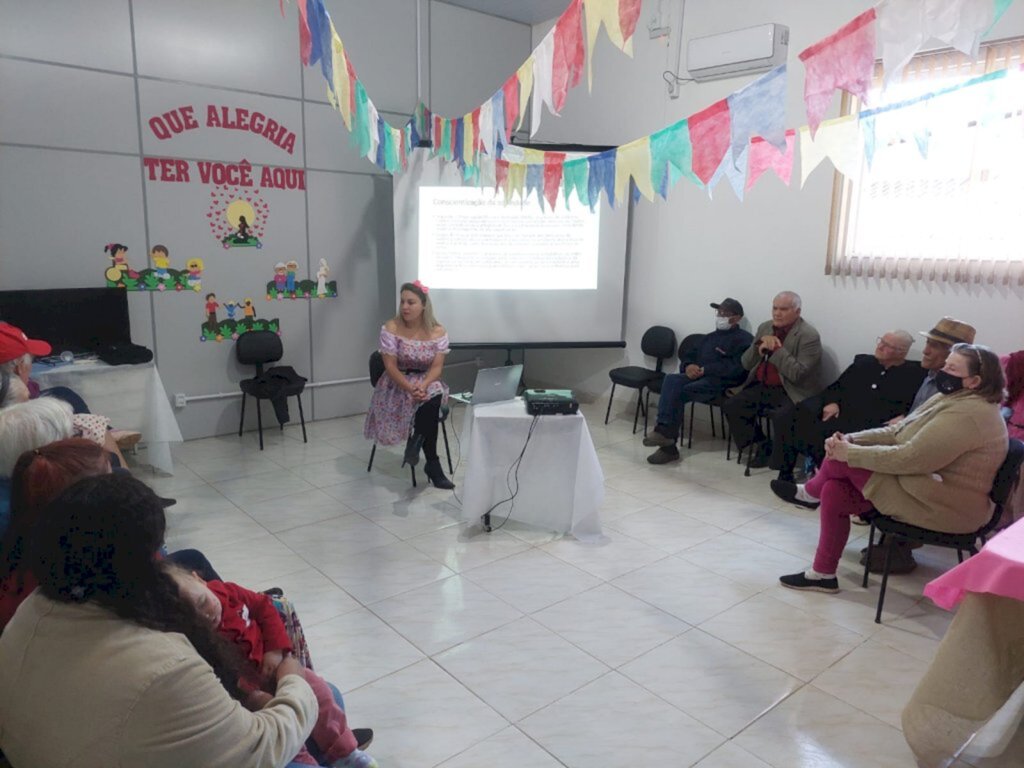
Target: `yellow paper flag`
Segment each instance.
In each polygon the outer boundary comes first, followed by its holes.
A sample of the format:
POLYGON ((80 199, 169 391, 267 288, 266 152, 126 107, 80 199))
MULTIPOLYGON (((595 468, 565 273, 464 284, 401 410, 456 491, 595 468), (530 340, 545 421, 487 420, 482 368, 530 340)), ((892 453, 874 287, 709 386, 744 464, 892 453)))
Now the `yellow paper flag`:
POLYGON ((463 116, 463 160, 466 165, 471 166, 475 166, 475 147, 476 137, 474 131, 472 112, 463 116))
POLYGON ((805 184, 808 177, 826 155, 830 159, 837 170, 849 178, 859 177, 863 165, 864 155, 863 139, 856 114, 838 118, 824 121, 819 126, 814 139, 811 138, 809 128, 803 125, 800 130, 801 172, 801 188, 805 184))
POLYGON ((343 44, 335 29, 332 21, 331 28, 333 55, 332 59, 333 69, 333 82, 336 101, 332 101, 332 105, 339 109, 346 127, 350 132, 352 128, 352 116, 350 106, 351 102, 350 83, 347 68, 347 62, 343 44))
POLYGON ((619 147, 616 153, 615 168, 615 198, 616 202, 628 200, 629 180, 632 177, 642 195, 649 200, 654 200, 654 191, 651 178, 650 137, 646 137, 619 147))
POLYGON ((602 23, 604 24, 609 38, 613 44, 629 56, 633 55, 632 38, 628 41, 624 41, 619 20, 619 0, 584 0, 587 41, 587 57, 588 91, 592 86, 592 56, 595 43, 602 23))
POLYGON ((505 191, 505 201, 509 201, 513 193, 518 193, 521 201, 523 198, 523 190, 525 183, 526 169, 526 165, 519 163, 510 163, 508 171, 508 182, 505 191))

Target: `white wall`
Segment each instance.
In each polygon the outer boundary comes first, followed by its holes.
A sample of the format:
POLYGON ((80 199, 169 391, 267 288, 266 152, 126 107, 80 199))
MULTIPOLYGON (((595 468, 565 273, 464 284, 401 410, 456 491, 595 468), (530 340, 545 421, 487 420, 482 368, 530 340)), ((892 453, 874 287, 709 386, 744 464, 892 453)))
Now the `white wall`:
MULTIPOLYGON (((287 18, 281 18, 277 0, 93 0, 0 0, 0 286, 4 289, 102 286, 106 259, 102 247, 111 240, 129 245, 129 264, 143 269, 152 244, 168 245, 173 269, 195 255, 206 261, 202 295, 129 294, 133 340, 153 348, 167 392, 199 396, 237 392, 237 380, 252 374, 235 363, 233 343, 198 342, 204 293, 215 292, 220 300, 254 296, 259 316, 280 317, 285 360, 314 382, 357 380, 310 390, 305 413, 317 419, 362 412, 369 398, 366 362, 381 322, 393 313, 395 290, 391 179, 353 150, 339 115, 329 107, 319 67, 304 70, 299 60, 295 4, 286 4, 287 18), (305 170, 306 191, 262 190, 271 207, 262 249, 223 249, 210 235, 206 220, 209 186, 149 181, 143 172, 142 155, 183 159, 194 165, 201 160, 269 164, 305 170), (158 142, 146 124, 150 118, 176 106, 212 104, 264 110, 297 133, 292 155, 255 135, 206 128, 158 142), (337 300, 267 302, 262 298, 275 261, 298 260, 300 278, 315 274, 319 258, 327 258, 340 291, 337 300)), ((325 0, 348 52, 375 105, 393 125, 403 124, 419 100, 451 106, 453 116, 467 112, 497 88, 530 53, 531 28, 430 0, 325 0)), ((232 432, 238 425, 239 397, 194 402, 175 413, 187 438, 232 432)), ((473 370, 453 370, 456 387, 469 387, 473 370)))
MULTIPOLYGON (((870 279, 837 278, 824 275, 833 173, 827 160, 800 190, 798 167, 789 189, 769 172, 739 204, 724 181, 713 198, 684 180, 673 189, 667 202, 641 202, 633 212, 626 331, 628 346, 624 352, 530 352, 528 375, 546 384, 572 387, 591 397, 604 393, 610 385, 605 371, 626 361, 641 362, 640 336, 652 324, 667 324, 681 334, 711 330, 713 315, 707 304, 729 295, 743 302, 752 325, 767 319, 773 294, 784 289, 795 290, 804 298, 804 316, 820 330, 831 370, 845 366, 855 353, 871 350, 875 337, 888 328, 927 329, 942 315, 953 315, 978 327, 978 340, 1004 353, 1024 347, 1024 290, 979 284, 967 286, 870 279)), ((601 35, 597 45, 592 96, 583 88, 571 91, 561 118, 545 116, 539 135, 540 140, 617 145, 653 132, 707 106, 749 82, 750 77, 683 86, 680 99, 670 100, 661 74, 665 69, 676 70, 682 0, 644 2, 636 35, 634 60, 624 57, 601 35), (672 25, 670 41, 648 39, 647 21, 660 4, 672 25)), ((683 69, 686 39, 772 21, 790 26, 788 125, 794 127, 807 123, 802 98, 802 68, 797 53, 873 5, 867 0, 688 0, 682 25, 683 69)), ((990 34, 991 40, 1024 34, 1024 4, 1016 2, 990 34)), ((549 24, 534 27, 534 43, 550 28, 549 24)))

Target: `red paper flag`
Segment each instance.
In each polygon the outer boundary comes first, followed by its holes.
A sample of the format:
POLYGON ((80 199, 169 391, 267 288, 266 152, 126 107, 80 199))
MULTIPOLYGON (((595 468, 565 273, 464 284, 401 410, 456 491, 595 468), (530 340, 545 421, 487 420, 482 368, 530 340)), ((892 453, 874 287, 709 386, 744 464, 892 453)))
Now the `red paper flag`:
POLYGON ((304 65, 308 66, 310 62, 312 43, 311 35, 308 23, 306 0, 297 0, 297 6, 299 13, 299 20, 300 56, 304 65))
POLYGON ((771 169, 788 187, 791 179, 795 144, 795 131, 791 129, 785 133, 786 147, 785 151, 781 151, 761 137, 754 137, 749 145, 748 164, 748 172, 745 189, 749 191, 753 185, 764 172, 771 169))
POLYGON ((519 113, 519 85, 518 74, 514 73, 503 85, 503 95, 505 130, 505 135, 511 138, 519 113))
POLYGON ((574 0, 556 23, 554 33, 554 50, 552 64, 552 106, 555 112, 560 112, 564 105, 568 89, 578 85, 582 71, 584 60, 584 51, 582 21, 582 0, 574 0))
POLYGON ((475 144, 474 151, 474 155, 478 154, 483 149, 483 145, 480 132, 480 107, 478 107, 472 111, 472 121, 474 142, 475 144))
POLYGON ((724 99, 689 117, 688 124, 693 154, 692 170, 706 186, 720 164, 731 141, 731 119, 727 100, 724 99))
POLYGON ((624 42, 629 40, 634 33, 641 8, 641 0, 619 0, 619 22, 624 42))
POLYGON ((357 77, 353 66, 346 53, 345 55, 345 62, 349 80, 349 113, 354 116, 356 113, 356 87, 357 77))
POLYGON ((832 101, 834 89, 840 88, 862 99, 867 94, 872 79, 876 42, 876 11, 872 7, 835 32, 800 53, 799 57, 805 66, 805 103, 812 138, 832 101))
POLYGON ((498 158, 495 162, 495 190, 501 189, 504 190, 507 184, 507 180, 509 168, 509 162, 498 158))
POLYGON ((563 166, 566 154, 558 152, 544 152, 544 195, 552 210, 554 209, 559 195, 563 173, 563 166))
POLYGON ((434 148, 435 154, 441 147, 443 125, 442 124, 442 117, 439 115, 434 115, 434 122, 432 136, 433 150, 434 148))

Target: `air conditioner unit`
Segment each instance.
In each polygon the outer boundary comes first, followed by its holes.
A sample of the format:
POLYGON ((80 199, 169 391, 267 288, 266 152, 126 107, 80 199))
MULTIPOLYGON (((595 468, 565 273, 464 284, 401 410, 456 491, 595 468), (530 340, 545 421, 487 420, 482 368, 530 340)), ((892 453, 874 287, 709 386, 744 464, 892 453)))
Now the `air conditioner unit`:
POLYGON ((771 23, 689 40, 687 50, 687 69, 694 80, 700 82, 768 71, 786 62, 788 49, 789 29, 786 25, 771 23))

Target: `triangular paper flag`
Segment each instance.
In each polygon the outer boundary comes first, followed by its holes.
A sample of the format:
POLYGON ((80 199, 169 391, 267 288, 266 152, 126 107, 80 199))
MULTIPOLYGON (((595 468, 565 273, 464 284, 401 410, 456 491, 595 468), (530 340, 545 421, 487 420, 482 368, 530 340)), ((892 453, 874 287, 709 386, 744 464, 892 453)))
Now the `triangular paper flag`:
POLYGON ((766 141, 760 138, 753 139, 749 148, 747 171, 746 190, 749 190, 765 171, 772 170, 783 182, 786 186, 790 185, 794 155, 795 143, 796 138, 794 130, 788 130, 786 134, 786 149, 782 152, 766 141))
POLYGON ((761 136, 780 149, 785 147, 785 138, 786 64, 772 70, 728 97, 732 158, 739 169, 739 157, 745 151, 752 137, 761 136))
POLYGON ((727 100, 723 99, 688 118, 688 124, 692 148, 693 170, 702 183, 707 184, 717 169, 731 141, 730 113, 727 100))

